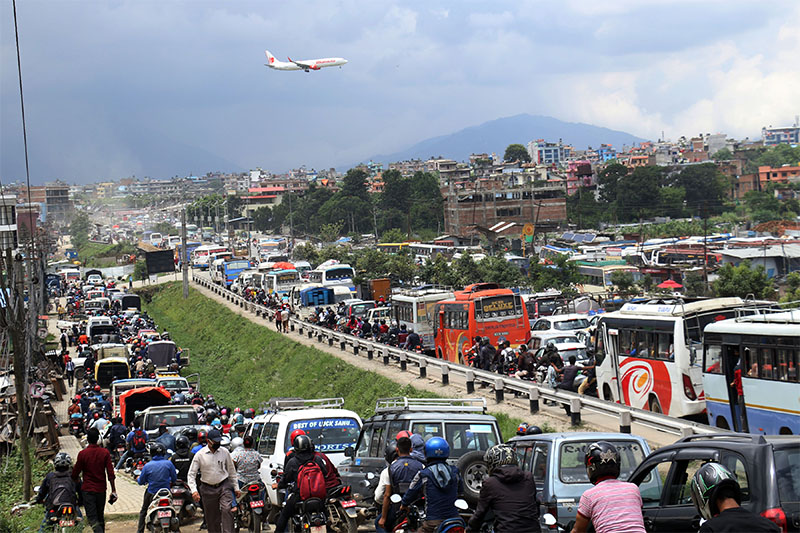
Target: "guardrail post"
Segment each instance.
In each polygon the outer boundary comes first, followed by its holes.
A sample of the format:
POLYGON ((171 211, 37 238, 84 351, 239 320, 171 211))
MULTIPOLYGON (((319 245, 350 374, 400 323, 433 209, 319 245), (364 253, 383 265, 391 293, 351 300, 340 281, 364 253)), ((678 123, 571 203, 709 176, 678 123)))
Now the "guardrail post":
POLYGON ((347 350, 346 349, 346 340, 343 336, 342 339, 340 341, 340 349, 343 351, 347 350))
POLYGON ((358 342, 355 342, 353 345, 353 351, 354 355, 358 355, 359 351, 359 347, 360 347, 358 342))
POLYGON ((449 368, 446 364, 441 367, 442 380, 442 384, 445 385, 449 385, 449 368))
POLYGON ((529 390, 529 405, 530 413, 534 414, 538 413, 539 409, 539 392, 538 388, 533 388, 529 390))
POLYGON ((303 333, 303 329, 304 331, 303 325, 301 324, 298 329, 299 336, 300 335, 304 334, 303 333))
POLYGON ((383 351, 383 363, 386 367, 387 366, 389 365, 389 358, 390 360, 389 354, 388 347, 384 346, 383 351))
POLYGON ((374 355, 374 351, 372 347, 370 345, 367 350, 367 356, 368 360, 373 360, 374 355))
MULTIPOLYGON (((329 346, 333 346, 334 339, 333 335, 329 335, 328 338, 328 342, 329 346)), ((323 336, 322 332, 320 329, 319 338, 320 342, 322 342, 323 336)))
POLYGON ((620 430, 619 428, 620 433, 624 433, 629 434, 631 433, 631 429, 632 417, 630 411, 622 411, 619 416, 620 422, 620 430))
POLYGON ((466 370, 465 374, 467 393, 472 395, 475 391, 475 376, 474 371, 470 370, 466 370))
POLYGON ((502 403, 504 400, 504 383, 501 378, 496 379, 494 384, 495 388, 495 398, 497 403, 502 403))
POLYGON ((694 434, 693 428, 691 427, 682 427, 680 430, 681 433, 680 438, 683 438, 691 436, 694 434))
POLYGON ((419 363, 419 377, 422 378, 426 378, 427 376, 427 363, 426 359, 421 359, 419 363))
MULTIPOLYGON (((294 322, 290 322, 290 331, 295 331, 295 326, 294 322)), ((303 331, 299 332, 302 333, 302 332, 303 331)))
MULTIPOLYGON (((312 329, 309 328, 308 332, 307 330, 307 335, 309 339, 311 339, 314 333, 312 329)), ((321 342, 322 339, 320 338, 319 341, 321 342)), ((321 337, 321 335, 319 336, 321 337)))
POLYGON ((399 357, 400 363, 400 367, 401 371, 406 371, 407 369, 407 356, 405 353, 401 353, 399 357))
POLYGON ((579 398, 570 398, 571 423, 574 427, 581 424, 581 412, 580 414, 581 406, 581 402, 579 398))

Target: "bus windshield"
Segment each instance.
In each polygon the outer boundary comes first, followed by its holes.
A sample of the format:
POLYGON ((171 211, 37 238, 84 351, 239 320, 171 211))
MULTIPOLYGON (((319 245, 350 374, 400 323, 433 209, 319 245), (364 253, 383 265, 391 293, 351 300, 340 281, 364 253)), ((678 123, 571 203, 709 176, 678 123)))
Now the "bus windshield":
POLYGON ((237 261, 230 261, 224 264, 227 270, 231 270, 246 269, 250 267, 249 261, 245 260, 241 260, 237 261))
POLYGON ((297 420, 290 423, 286 435, 284 450, 288 451, 291 446, 289 439, 292 432, 297 429, 303 429, 314 444, 315 450, 325 453, 341 453, 349 446, 355 446, 360 432, 360 425, 355 418, 325 418, 297 420))
POLYGON ((498 318, 505 318, 522 316, 521 302, 519 296, 515 295, 501 295, 497 296, 491 296, 482 298, 476 302, 475 309, 476 320, 486 320, 498 318))
POLYGON ((331 281, 350 279, 353 277, 353 269, 349 267, 343 267, 341 268, 334 268, 330 269, 325 272, 325 276, 326 280, 331 281))

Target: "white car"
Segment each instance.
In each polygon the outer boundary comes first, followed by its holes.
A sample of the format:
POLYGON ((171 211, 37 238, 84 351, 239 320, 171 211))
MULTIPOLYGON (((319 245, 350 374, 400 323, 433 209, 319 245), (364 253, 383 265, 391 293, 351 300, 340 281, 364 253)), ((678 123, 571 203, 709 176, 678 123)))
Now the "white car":
POLYGON ((102 276, 98 274, 92 274, 87 277, 87 278, 86 282, 91 285, 99 286, 100 285, 104 285, 102 276))
POLYGON ((554 315, 537 319, 531 328, 532 336, 541 336, 545 334, 555 333, 566 334, 577 334, 580 332, 587 332, 590 325, 589 319, 587 315, 579 314, 564 314, 560 315, 554 315))
POLYGON ((314 399, 309 400, 301 399, 282 398, 270 400, 269 412, 255 417, 246 433, 254 438, 254 446, 262 456, 261 477, 266 486, 268 495, 274 509, 280 509, 277 492, 271 485, 275 480, 271 472, 275 468, 283 469, 286 452, 291 448, 290 436, 293 431, 302 429, 310 436, 316 451, 325 453, 336 467, 346 458, 344 452, 347 447, 354 446, 358 440, 362 424, 360 417, 355 412, 341 408, 344 404, 343 398, 314 399))

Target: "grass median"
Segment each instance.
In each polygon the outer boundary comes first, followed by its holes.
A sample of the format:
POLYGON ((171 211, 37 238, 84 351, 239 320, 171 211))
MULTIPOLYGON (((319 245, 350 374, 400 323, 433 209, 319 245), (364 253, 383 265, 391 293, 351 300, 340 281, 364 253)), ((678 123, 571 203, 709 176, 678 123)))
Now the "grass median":
MULTIPOLYGON (((199 387, 204 394, 212 394, 221 406, 257 407, 272 397, 297 397, 310 398, 343 397, 347 408, 366 418, 374 413, 375 402, 378 398, 395 396, 438 397, 432 393, 396 383, 378 374, 360 369, 316 348, 304 345, 235 313, 190 287, 189 299, 183 301, 181 283, 169 283, 140 291, 146 310, 162 330, 169 330, 171 338, 180 346, 191 350, 191 364, 182 374, 199 373, 199 387)), ((500 425, 502 433, 506 438, 512 437, 521 421, 500 413, 493 413, 500 425)))

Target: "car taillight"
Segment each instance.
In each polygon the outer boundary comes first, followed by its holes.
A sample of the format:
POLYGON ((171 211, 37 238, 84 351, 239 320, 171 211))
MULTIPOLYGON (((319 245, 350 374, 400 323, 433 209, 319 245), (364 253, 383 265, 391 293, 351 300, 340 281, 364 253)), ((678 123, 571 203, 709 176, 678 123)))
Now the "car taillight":
POLYGON ((690 378, 687 374, 682 374, 683 382, 684 393, 686 397, 690 400, 696 400, 697 398, 694 389, 693 385, 690 378))
POLYGON ((762 512, 761 516, 773 522, 781 528, 782 532, 787 533, 787 525, 786 516, 784 512, 781 508, 771 508, 773 509, 768 509, 762 512))
POLYGON ((164 499, 160 499, 158 503, 158 507, 166 507, 170 506, 170 502, 169 499, 163 498, 164 499))

